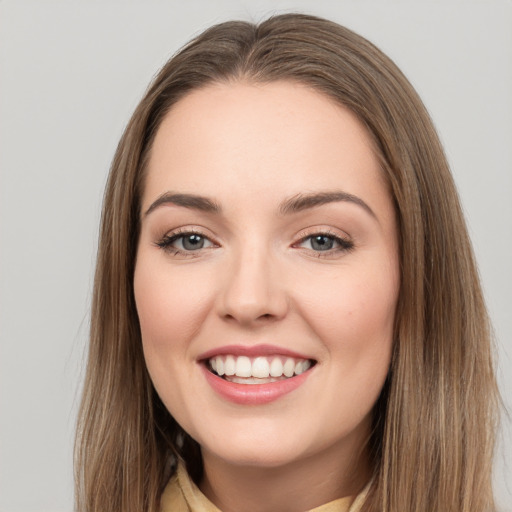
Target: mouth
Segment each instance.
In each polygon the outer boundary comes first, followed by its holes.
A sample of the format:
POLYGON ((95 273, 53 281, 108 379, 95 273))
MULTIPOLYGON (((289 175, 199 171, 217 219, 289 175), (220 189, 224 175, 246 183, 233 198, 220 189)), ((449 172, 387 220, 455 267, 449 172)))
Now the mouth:
POLYGON ((279 356, 280 355, 251 357, 243 355, 224 354, 211 357, 203 361, 208 371, 226 381, 238 384, 254 385, 271 383, 290 379, 300 375, 308 371, 316 364, 315 360, 295 357, 279 356))

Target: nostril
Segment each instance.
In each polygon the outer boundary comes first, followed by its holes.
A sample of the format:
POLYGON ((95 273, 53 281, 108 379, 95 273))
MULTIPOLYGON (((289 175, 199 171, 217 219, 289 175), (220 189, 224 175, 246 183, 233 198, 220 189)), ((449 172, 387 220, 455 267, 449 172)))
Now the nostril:
POLYGON ((269 322, 279 318, 279 316, 272 313, 253 314, 249 311, 240 311, 236 313, 230 313, 226 312, 223 316, 224 319, 230 322, 233 322, 245 324, 257 324, 261 322, 269 322))
POLYGON ((286 291, 279 281, 272 278, 263 258, 256 261, 252 258, 244 258, 231 269, 218 297, 217 302, 219 315, 228 321, 235 321, 241 324, 251 324, 264 323, 284 318, 288 310, 288 303, 286 291))

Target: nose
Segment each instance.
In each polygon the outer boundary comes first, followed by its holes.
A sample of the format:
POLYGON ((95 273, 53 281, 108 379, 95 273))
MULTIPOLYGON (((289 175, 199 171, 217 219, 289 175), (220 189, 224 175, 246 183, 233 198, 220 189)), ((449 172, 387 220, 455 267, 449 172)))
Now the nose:
POLYGON ((223 319, 235 322, 244 326, 255 326, 282 319, 288 311, 288 300, 282 273, 280 274, 277 262, 267 251, 246 250, 232 260, 230 267, 226 269, 222 292, 218 295, 218 312, 223 319))

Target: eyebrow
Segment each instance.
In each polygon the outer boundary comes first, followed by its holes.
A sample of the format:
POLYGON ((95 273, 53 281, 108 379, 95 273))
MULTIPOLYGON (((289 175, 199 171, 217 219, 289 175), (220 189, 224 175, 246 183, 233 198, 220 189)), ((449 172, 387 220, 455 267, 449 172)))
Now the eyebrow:
POLYGON ((222 208, 214 201, 208 198, 202 196, 191 194, 166 192, 156 199, 145 212, 145 216, 146 216, 160 206, 169 204, 173 205, 197 210, 210 213, 220 213, 222 208))
MULTIPOLYGON (((367 203, 357 196, 343 191, 327 191, 304 194, 301 193, 293 196, 281 203, 279 210, 280 214, 285 215, 292 214, 323 205, 336 202, 347 202, 355 204, 362 208, 373 217, 377 220, 377 216, 367 203)), ((168 204, 197 210, 209 213, 220 214, 222 210, 219 204, 209 198, 195 194, 166 192, 157 198, 146 211, 144 215, 146 216, 159 207, 168 204)))
POLYGON ((283 202, 280 207, 280 213, 285 215, 286 214, 294 213, 326 204, 337 202, 347 202, 355 204, 362 208, 373 217, 377 220, 377 216, 367 203, 357 196, 341 191, 329 191, 327 192, 321 192, 306 194, 298 194, 283 202))

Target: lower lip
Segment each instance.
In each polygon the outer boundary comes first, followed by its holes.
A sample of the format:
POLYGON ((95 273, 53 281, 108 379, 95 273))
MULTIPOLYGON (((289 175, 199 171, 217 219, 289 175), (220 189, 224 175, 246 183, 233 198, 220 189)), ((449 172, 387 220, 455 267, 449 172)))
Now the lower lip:
POLYGON ((269 403, 275 401, 293 391, 302 385, 311 373, 311 369, 299 375, 287 379, 269 383, 261 384, 243 384, 235 383, 225 380, 209 371, 204 364, 201 365, 207 381, 216 392, 224 398, 234 403, 245 405, 259 405, 269 403))

